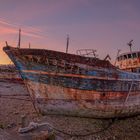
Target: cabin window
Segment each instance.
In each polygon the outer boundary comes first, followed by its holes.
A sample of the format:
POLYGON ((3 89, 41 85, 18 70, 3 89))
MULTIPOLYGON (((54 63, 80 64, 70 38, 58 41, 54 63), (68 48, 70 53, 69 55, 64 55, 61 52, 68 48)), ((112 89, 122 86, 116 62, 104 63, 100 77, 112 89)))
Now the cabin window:
POLYGON ((138 52, 138 57, 140 57, 140 52, 138 52))
POLYGON ((121 57, 119 57, 119 61, 121 61, 121 57))
POLYGON ((127 55, 124 55, 124 60, 127 59, 127 55))
POLYGON ((120 61, 120 57, 118 57, 118 61, 120 61))
POLYGON ((136 58, 136 56, 137 58, 136 53, 134 53, 132 54, 133 58, 136 58))
POLYGON ((128 58, 131 58, 131 54, 128 54, 128 58))
POLYGON ((135 72, 136 74, 137 70, 133 68, 132 71, 133 72, 135 72))
POLYGON ((137 73, 140 73, 140 68, 137 68, 137 73))

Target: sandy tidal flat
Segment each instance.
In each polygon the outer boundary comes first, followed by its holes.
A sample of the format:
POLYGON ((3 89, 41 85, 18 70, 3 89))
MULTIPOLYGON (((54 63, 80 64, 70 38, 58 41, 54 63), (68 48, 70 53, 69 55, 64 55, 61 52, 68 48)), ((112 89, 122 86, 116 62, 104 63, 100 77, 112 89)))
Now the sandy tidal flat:
POLYGON ((140 138, 140 116, 130 117, 132 118, 110 120, 112 119, 106 120, 102 120, 94 119, 70 117, 58 116, 42 116, 37 114, 32 103, 29 95, 25 86, 23 82, 14 80, 2 79, 1 77, 0 82, 0 140, 33 140, 33 136, 32 138, 33 133, 31 131, 30 133, 25 135, 21 135, 18 133, 18 129, 20 128, 22 124, 22 119, 24 115, 25 119, 25 126, 29 126, 28 125, 31 121, 40 123, 44 122, 48 122, 51 125, 53 126, 55 135, 56 136, 56 140, 139 140, 140 138))

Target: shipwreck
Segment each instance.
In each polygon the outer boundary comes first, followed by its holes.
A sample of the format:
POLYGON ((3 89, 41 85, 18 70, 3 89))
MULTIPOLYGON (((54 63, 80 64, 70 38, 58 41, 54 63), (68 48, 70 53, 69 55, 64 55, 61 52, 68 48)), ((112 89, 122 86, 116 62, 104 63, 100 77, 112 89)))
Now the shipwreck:
MULTIPOLYGON (((136 55, 132 52, 118 56, 115 66, 111 64, 108 60, 100 60, 94 55, 91 57, 77 54, 77 55, 61 52, 50 50, 42 49, 24 48, 16 47, 12 47, 7 44, 3 49, 4 51, 14 63, 18 70, 27 87, 31 97, 35 105, 39 112, 46 115, 51 114, 73 116, 81 117, 102 118, 106 118, 123 117, 135 115, 140 113, 140 73, 136 73, 131 71, 127 71, 121 64, 125 61, 137 59, 137 63, 135 66, 140 70, 140 52, 135 53, 137 54, 136 57, 129 57, 130 53, 131 56, 136 55), (127 59, 124 58, 127 57, 127 59)), ((133 67, 132 63, 129 68, 133 67)), ((126 67, 128 66, 126 63, 126 67)))

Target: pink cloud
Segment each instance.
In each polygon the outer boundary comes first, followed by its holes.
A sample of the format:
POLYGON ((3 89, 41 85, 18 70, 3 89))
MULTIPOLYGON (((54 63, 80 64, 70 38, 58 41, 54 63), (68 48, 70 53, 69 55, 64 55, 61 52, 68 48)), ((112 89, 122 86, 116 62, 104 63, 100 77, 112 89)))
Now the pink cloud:
POLYGON ((16 29, 4 27, 0 26, 0 34, 3 35, 10 34, 14 34, 18 32, 15 30, 16 29))
MULTIPOLYGON (((18 25, 17 24, 11 23, 0 19, 0 26, 1 24, 0 28, 1 32, 0 33, 2 35, 14 34, 18 34, 18 27, 17 29, 18 25)), ((40 33, 44 33, 38 28, 29 27, 25 26, 26 27, 23 27, 22 31, 22 35, 28 36, 36 38, 39 38, 46 37, 46 36, 40 33)))

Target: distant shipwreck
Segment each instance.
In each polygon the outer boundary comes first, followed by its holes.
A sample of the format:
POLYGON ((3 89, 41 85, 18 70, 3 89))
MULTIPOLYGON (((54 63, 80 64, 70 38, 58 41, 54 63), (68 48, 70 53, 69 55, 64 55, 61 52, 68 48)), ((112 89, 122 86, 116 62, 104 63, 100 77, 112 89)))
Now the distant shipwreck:
MULTIPOLYGON (((3 49, 9 57, 13 62, 19 71, 21 76, 25 83, 33 100, 35 105, 42 114, 53 114, 62 115, 83 117, 102 118, 106 118, 123 117, 135 115, 140 113, 140 73, 134 73, 130 71, 121 70, 123 64, 126 59, 133 61, 137 59, 137 64, 133 64, 129 67, 134 68, 133 65, 135 65, 137 70, 140 69, 140 52, 131 52, 118 56, 114 67, 109 61, 105 60, 101 60, 95 57, 95 55, 92 57, 76 55, 72 54, 49 50, 40 49, 22 48, 18 48, 12 47, 7 44, 3 49), (131 55, 133 57, 128 57, 131 55)), ((127 63, 124 67, 128 67, 127 63)))

